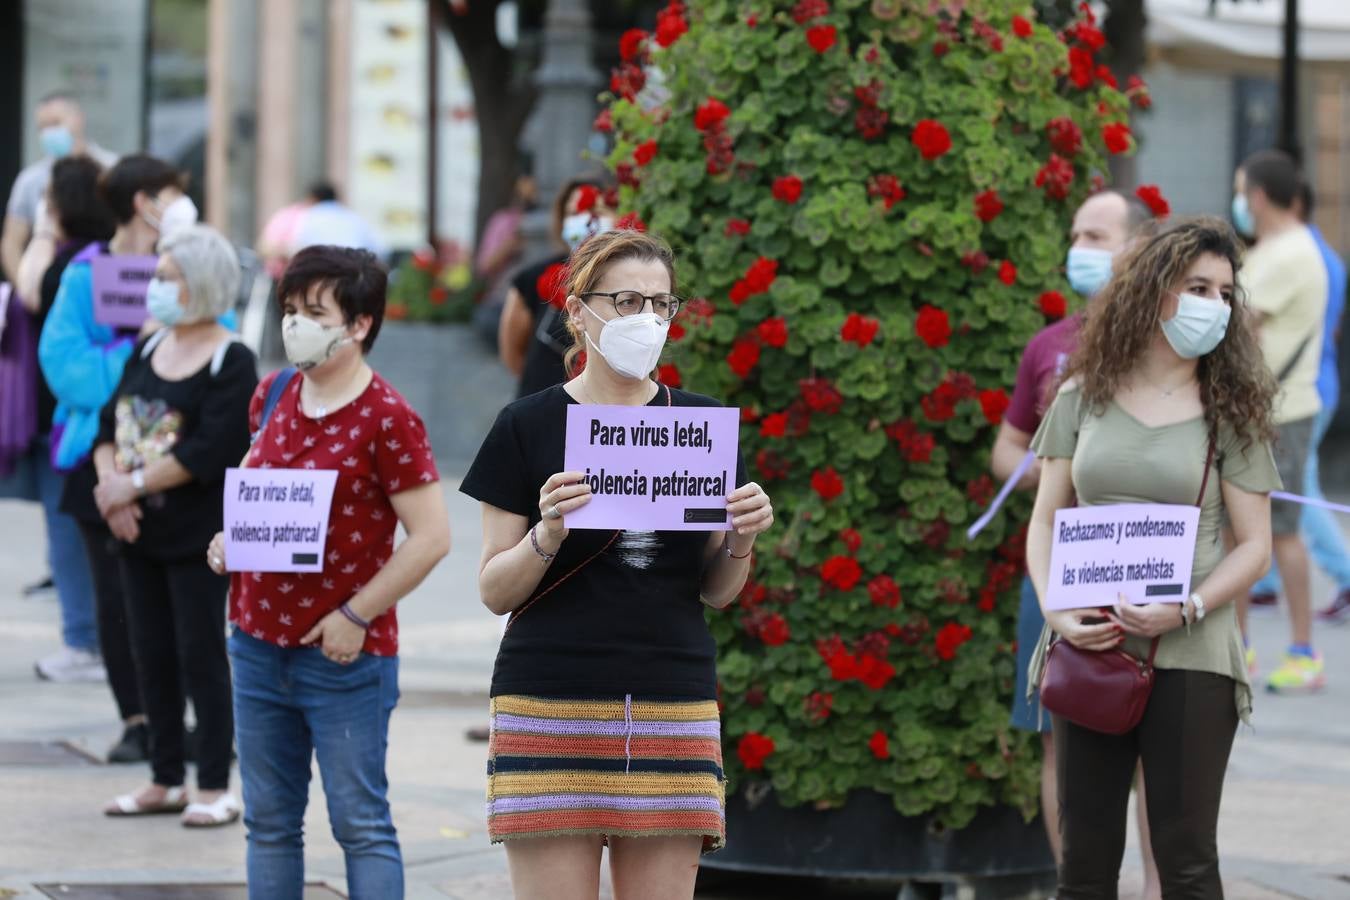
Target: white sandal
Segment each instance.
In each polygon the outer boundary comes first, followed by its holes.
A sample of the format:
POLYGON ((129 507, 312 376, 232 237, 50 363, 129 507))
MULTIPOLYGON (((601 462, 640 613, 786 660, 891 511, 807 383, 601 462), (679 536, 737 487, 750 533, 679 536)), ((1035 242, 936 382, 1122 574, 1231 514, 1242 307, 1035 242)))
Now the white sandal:
POLYGON ((186 792, 182 786, 166 788, 164 799, 158 804, 143 806, 139 803, 135 794, 117 796, 104 810, 106 815, 112 817, 126 817, 167 814, 179 814, 188 806, 186 792))
POLYGON ((190 803, 182 812, 182 824, 188 828, 214 828, 234 823, 240 818, 241 810, 237 801, 230 793, 225 793, 211 803, 190 803), (191 821, 193 816, 203 817, 206 821, 191 821))

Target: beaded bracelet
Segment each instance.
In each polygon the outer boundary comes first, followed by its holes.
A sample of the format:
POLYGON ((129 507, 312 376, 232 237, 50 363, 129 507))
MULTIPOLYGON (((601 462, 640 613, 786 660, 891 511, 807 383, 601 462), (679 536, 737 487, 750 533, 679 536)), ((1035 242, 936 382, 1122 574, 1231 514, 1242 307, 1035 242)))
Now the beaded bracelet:
POLYGON ((344 603, 339 608, 339 612, 352 623, 366 631, 371 627, 371 623, 360 616, 351 609, 348 603, 344 603))
POLYGON ((730 539, 727 539, 724 543, 724 547, 727 557, 737 560, 747 559, 753 552, 753 547, 743 555, 735 555, 732 551, 730 539))
POLYGON ((529 532, 531 544, 536 554, 546 563, 551 563, 556 557, 556 553, 551 554, 543 550, 537 539, 535 527, 532 527, 529 532))

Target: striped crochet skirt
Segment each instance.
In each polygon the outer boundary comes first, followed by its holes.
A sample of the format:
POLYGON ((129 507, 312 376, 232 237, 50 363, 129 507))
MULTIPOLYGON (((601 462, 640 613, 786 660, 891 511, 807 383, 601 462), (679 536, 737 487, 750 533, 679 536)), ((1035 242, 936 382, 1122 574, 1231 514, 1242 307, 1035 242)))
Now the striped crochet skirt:
POLYGON ((705 853, 721 848, 725 842, 725 804, 718 707, 715 701, 646 701, 629 696, 608 700, 553 699, 510 695, 492 698, 487 803, 489 839, 494 843, 522 838, 586 834, 621 837, 673 835, 701 836, 705 853))

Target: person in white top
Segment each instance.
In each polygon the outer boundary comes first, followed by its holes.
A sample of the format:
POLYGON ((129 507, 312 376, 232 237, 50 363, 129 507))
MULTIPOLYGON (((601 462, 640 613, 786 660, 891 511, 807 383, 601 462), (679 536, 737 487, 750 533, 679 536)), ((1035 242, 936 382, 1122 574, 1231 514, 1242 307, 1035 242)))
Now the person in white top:
POLYGON ((310 188, 309 197, 313 202, 300 218, 294 233, 291 255, 309 246, 326 245, 366 250, 381 258, 385 257, 385 249, 372 228, 359 213, 340 202, 336 190, 332 185, 321 183, 310 188))

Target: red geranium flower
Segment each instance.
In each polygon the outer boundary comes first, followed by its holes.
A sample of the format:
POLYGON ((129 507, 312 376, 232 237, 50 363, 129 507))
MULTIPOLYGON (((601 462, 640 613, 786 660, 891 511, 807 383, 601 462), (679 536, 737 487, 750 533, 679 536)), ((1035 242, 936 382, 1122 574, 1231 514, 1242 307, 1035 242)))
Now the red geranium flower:
POLYGON ((814 472, 811 481, 812 487, 821 498, 828 502, 840 496, 844 491, 844 482, 832 466, 825 469, 814 472))
POLYGON ((890 608, 897 608, 901 602, 901 592, 899 587, 890 575, 883 574, 875 577, 869 582, 867 588, 872 604, 879 607, 890 608))
POLYGON ((855 312, 849 314, 841 328, 841 340, 855 343, 860 347, 865 347, 873 341, 879 329, 879 322, 875 318, 863 316, 855 312))
POLYGON ((1003 416, 1010 403, 1010 399, 1005 390, 1001 388, 987 389, 980 392, 979 399, 984 416, 991 425, 998 425, 1002 422, 1003 416))
POLYGON ((949 661, 955 657, 958 648, 972 637, 972 630, 967 626, 953 622, 948 622, 936 635, 935 640, 938 656, 943 660, 949 661))
POLYGON ((995 490, 993 480, 987 472, 968 482, 966 489, 967 497, 978 506, 987 506, 992 499, 995 490))
POLYGON ((683 15, 684 7, 678 0, 657 14, 656 41, 663 48, 670 46, 688 31, 688 25, 683 15))
POLYGON ((753 339, 743 337, 735 341, 726 359, 729 366, 739 378, 744 379, 748 376, 758 362, 760 357, 761 351, 759 343, 753 339))
POLYGON ((748 220, 732 218, 727 221, 724 231, 725 236, 745 236, 749 234, 751 229, 751 224, 748 220))
POLYGON ((865 140, 873 140, 882 136, 885 132, 885 127, 889 120, 889 113, 874 106, 864 106, 855 112, 855 127, 865 140))
POLYGON ((799 200, 802 192, 803 184, 800 178, 794 175, 787 175, 776 178, 772 185, 772 194, 774 198, 785 203, 794 204, 799 200))
POLYGON ((938 385, 932 392, 922 397, 920 403, 925 415, 930 421, 937 422, 945 421, 954 417, 956 404, 962 399, 959 389, 949 379, 938 385))
POLYGON ((658 381, 662 384, 672 387, 680 387, 682 384, 682 377, 678 367, 674 364, 663 364, 658 367, 657 372, 658 381))
POLYGON ((1088 20, 1077 22, 1069 31, 1090 51, 1095 52, 1105 48, 1106 40, 1104 33, 1088 20))
POLYGON ((809 695, 804 702, 804 706, 807 716, 817 721, 824 721, 828 718, 832 710, 832 694, 816 691, 809 695))
POLYGON ((1069 52, 1070 70, 1069 77, 1074 86, 1081 90, 1085 90, 1091 87, 1095 78, 1094 58, 1090 52, 1079 47, 1070 47, 1069 52))
POLYGON ((932 52, 935 58, 940 58, 946 55, 949 51, 949 44, 945 41, 936 41, 932 46, 932 52))
POLYGON ((677 342, 681 340, 686 336, 687 332, 684 326, 680 322, 676 321, 670 323, 668 327, 668 339, 672 342, 677 342))
POLYGON ((978 218, 987 223, 993 221, 1003 210, 1004 206, 996 190, 990 189, 976 195, 974 199, 976 214, 978 218))
POLYGON ((771 738, 756 732, 749 732, 740 739, 737 749, 738 755, 747 770, 759 770, 763 768, 765 760, 775 751, 775 743, 771 738))
POLYGON ((568 270, 565 263, 554 263, 546 268, 536 280, 535 289, 540 299, 559 309, 563 308, 566 298, 566 284, 568 277, 568 270))
POLYGON ((619 46, 621 59, 626 62, 634 61, 642 50, 643 43, 648 36, 647 32, 641 29, 632 28, 625 31, 621 37, 619 46))
POLYGON ((1155 217, 1162 218, 1170 215, 1170 204, 1162 194, 1157 185, 1140 185, 1136 190, 1136 196, 1149 207, 1155 217))
POLYGON ((1060 292, 1052 290, 1041 294, 1038 301, 1041 311, 1047 316, 1053 319, 1063 318, 1067 311, 1067 300, 1060 292))
POLYGON ((831 678, 836 681, 849 681, 858 677, 859 667, 859 661, 855 656, 840 649, 829 656, 825 660, 831 671, 831 678))
POLYGON ((844 543, 850 554, 855 554, 862 545, 862 537, 854 528, 846 528, 841 531, 839 535, 840 540, 844 543))
POLYGON ((794 21, 798 24, 803 24, 814 19, 827 15, 829 11, 829 6, 827 0, 800 0, 793 8, 792 14, 794 21))
POLYGON ((1127 79, 1126 88, 1126 94, 1142 109, 1148 109, 1152 106, 1151 96, 1147 85, 1138 75, 1132 75, 1127 79))
POLYGON ((632 63, 622 63, 619 68, 613 70, 610 85, 611 92, 618 96, 631 102, 635 100, 636 96, 645 86, 646 75, 642 68, 632 63))
POLYGON ((577 197, 573 212, 578 213, 591 211, 599 198, 599 192, 593 185, 583 184, 576 189, 577 197))
POLYGON ((773 613, 765 618, 759 626, 759 639, 768 646, 778 646, 786 643, 790 636, 790 629, 784 617, 778 613, 773 613))
POLYGON ((616 230, 631 230, 641 232, 645 232, 647 229, 646 225, 636 212, 630 212, 619 218, 615 223, 616 230))
POLYGON ((633 153, 636 164, 640 167, 644 167, 650 163, 653 158, 657 155, 658 149, 658 143, 654 140, 647 140, 636 147, 633 153))
POLYGON ((776 278, 778 266, 778 261, 764 257, 760 257, 748 267, 744 278, 753 295, 769 290, 776 278))
POLYGON ((859 666, 858 679, 871 690, 881 690, 893 678, 896 672, 895 668, 891 663, 868 654, 864 654, 859 660, 859 666))
POLYGON ((1015 283, 1017 275, 1017 268, 1008 260, 1004 260, 1001 264, 999 269, 998 276, 999 280, 1007 286, 1011 286, 1015 283))
POLYGON ((1105 84, 1116 91, 1120 88, 1116 77, 1109 67, 1104 64, 1099 64, 1096 68, 1095 72, 1097 80, 1105 84))
POLYGON ((1074 156, 1080 151, 1082 135, 1078 125, 1069 117, 1059 117, 1051 120, 1047 125, 1046 130, 1052 147, 1057 153, 1069 158, 1074 156))
POLYGON ((806 33, 807 42, 817 53, 822 54, 829 50, 837 41, 837 29, 832 25, 822 25, 809 28, 806 33))
POLYGON ((613 126, 611 110, 608 108, 604 108, 597 115, 593 123, 593 130, 600 132, 612 132, 613 126))
POLYGON ((811 411, 828 415, 836 414, 842 406, 843 400, 842 394, 826 379, 818 378, 809 378, 799 381, 799 387, 803 401, 811 411))
POLYGON ((730 115, 730 111, 726 104, 715 98, 709 96, 695 111, 695 125, 698 130, 705 131, 720 124, 730 115))
POLYGON ((881 197, 885 209, 889 210, 897 203, 905 198, 905 191, 899 180, 892 174, 879 174, 869 179, 868 186, 868 197, 881 197))
POLYGON ((762 419, 760 433, 761 437, 785 437, 788 420, 787 413, 780 412, 767 415, 762 419))
POLYGON ((768 346, 776 348, 784 347, 788 338, 788 330, 785 319, 781 317, 772 317, 764 320, 757 325, 757 332, 761 341, 768 346))
POLYGON ((449 291, 447 287, 443 285, 436 285, 429 291, 429 299, 432 306, 441 306, 448 302, 449 296, 449 291))
POLYGON ((858 563, 851 556, 838 555, 828 558, 821 566, 820 573, 823 582, 844 592, 853 589, 861 578, 862 572, 858 563))
POLYGON ((1102 128, 1102 138, 1109 152, 1113 154, 1122 154, 1128 151, 1130 147, 1131 130, 1126 123, 1111 123, 1102 128))
POLYGON ((938 121, 931 119, 923 119, 916 124, 911 135, 911 141, 925 160, 930 160, 940 157, 951 149, 952 144, 950 136, 946 128, 938 121))
POLYGON ((756 457, 756 466, 760 471, 765 481, 770 482, 786 478, 791 472, 791 462, 781 454, 771 450, 760 450, 756 457))
POLYGON ((888 738, 884 732, 877 729, 869 740, 868 745, 870 752, 878 759, 886 759, 890 757, 888 745, 888 738))
POLYGON ((1032 36, 1033 32, 1033 27, 1031 22, 1023 16, 1017 15, 1012 18, 1012 29, 1014 34, 1020 38, 1027 38, 1032 36))
POLYGON ((919 311, 915 321, 915 331, 918 337, 930 348, 939 348, 947 344, 952 333, 947 312, 926 303, 919 311))
POLYGON ((1072 164, 1057 154, 1051 154, 1050 158, 1044 166, 1039 170, 1035 180, 1035 187, 1044 188, 1047 196, 1053 199, 1062 200, 1067 198, 1074 176, 1074 170, 1072 164))

